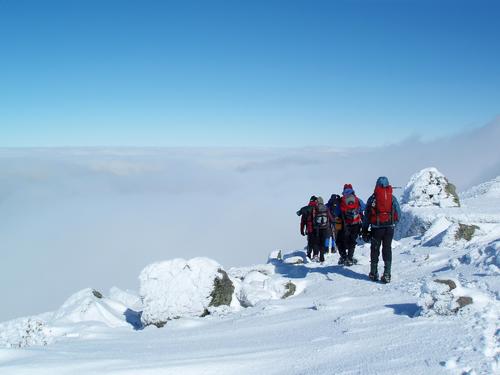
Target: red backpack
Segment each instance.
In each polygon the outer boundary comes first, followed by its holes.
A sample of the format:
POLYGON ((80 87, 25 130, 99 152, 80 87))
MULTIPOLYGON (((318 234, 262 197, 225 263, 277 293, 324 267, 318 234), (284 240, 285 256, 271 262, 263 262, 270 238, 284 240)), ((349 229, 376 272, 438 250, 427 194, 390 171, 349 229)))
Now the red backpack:
POLYGON ((378 225, 383 224, 394 223, 398 219, 394 216, 397 214, 393 211, 392 198, 393 197, 392 193, 393 191, 392 186, 386 186, 388 187, 376 186, 374 193, 374 199, 371 207, 371 211, 370 220, 372 224, 376 224, 378 225))
POLYGON ((341 211, 346 225, 352 225, 361 223, 361 216, 360 212, 361 208, 360 205, 359 200, 354 194, 350 194, 342 197, 340 205, 341 211))

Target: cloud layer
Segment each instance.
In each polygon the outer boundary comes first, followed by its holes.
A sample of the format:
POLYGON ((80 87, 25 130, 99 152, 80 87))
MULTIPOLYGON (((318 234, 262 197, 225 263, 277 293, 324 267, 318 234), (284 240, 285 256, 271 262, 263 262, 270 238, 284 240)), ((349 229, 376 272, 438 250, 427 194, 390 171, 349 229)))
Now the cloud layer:
POLYGON ((3 256, 0 262, 0 291, 9 307, 0 312, 0 320, 57 308, 69 294, 80 288, 91 286, 105 291, 113 285, 137 289, 137 274, 149 262, 177 257, 209 256, 226 266, 263 262, 269 251, 280 248, 302 248, 305 240, 298 234, 298 219, 294 212, 314 193, 327 197, 332 193, 338 193, 345 182, 352 183, 361 197, 366 200, 378 175, 387 175, 394 185, 403 187, 413 172, 434 165, 455 182, 460 190, 500 175, 500 154, 497 143, 500 138, 500 118, 484 127, 448 138, 426 143, 415 139, 379 148, 341 151, 332 148, 278 149, 0 149, 0 234, 3 256))

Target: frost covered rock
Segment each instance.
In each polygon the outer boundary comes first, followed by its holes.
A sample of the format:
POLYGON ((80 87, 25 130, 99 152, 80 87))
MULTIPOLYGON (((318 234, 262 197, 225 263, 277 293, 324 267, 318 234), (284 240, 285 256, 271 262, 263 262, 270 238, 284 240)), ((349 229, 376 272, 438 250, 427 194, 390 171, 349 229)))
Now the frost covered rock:
POLYGON ((22 348, 32 346, 44 346, 50 344, 52 341, 52 333, 45 320, 38 317, 30 317, 26 318, 20 318, 5 322, 0 324, 0 347, 15 348, 22 348))
POLYGON ((51 323, 59 325, 71 324, 85 322, 99 322, 111 327, 129 326, 126 320, 126 312, 128 308, 122 303, 108 298, 104 298, 102 294, 91 288, 86 288, 70 296, 63 305, 55 312, 51 323))
POLYGON ((455 186, 449 182, 445 176, 435 168, 426 168, 413 175, 405 188, 402 199, 402 204, 414 207, 426 207, 430 206, 449 207, 459 207, 460 203, 455 186))
POLYGON ((412 236, 424 236, 422 243, 428 246, 439 246, 445 236, 445 231, 450 227, 451 223, 447 216, 450 208, 460 207, 460 202, 455 190, 455 186, 449 182, 445 176, 435 168, 427 168, 413 175, 407 185, 403 193, 401 209, 402 213, 400 221, 396 227, 395 238, 399 239, 412 236), (433 233, 426 234, 429 229, 433 233))
POLYGON ((182 317, 197 317, 206 315, 210 306, 230 305, 234 289, 233 284, 226 273, 218 263, 208 258, 195 258, 190 260, 178 259, 151 264, 144 269, 139 276, 140 284, 140 294, 143 300, 142 322, 146 325, 152 324, 161 326, 171 319, 182 317))
POLYGON ((457 283, 452 280, 429 280, 422 285, 420 297, 417 304, 420 308, 420 315, 424 316, 443 315, 454 315, 462 308, 472 303, 473 301, 471 297, 461 296, 457 298, 453 292, 457 288, 457 283))
POLYGON ((248 307, 255 306, 258 302, 268 300, 282 299, 287 298, 295 294, 296 290, 296 285, 289 280, 277 275, 270 276, 258 271, 251 271, 246 275, 241 284, 240 301, 244 307, 248 307))

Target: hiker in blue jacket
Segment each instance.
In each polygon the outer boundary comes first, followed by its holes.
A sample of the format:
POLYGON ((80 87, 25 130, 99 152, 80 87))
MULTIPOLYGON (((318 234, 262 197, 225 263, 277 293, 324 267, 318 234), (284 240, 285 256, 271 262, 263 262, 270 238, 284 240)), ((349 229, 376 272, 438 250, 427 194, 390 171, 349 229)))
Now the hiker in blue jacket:
POLYGON ((392 195, 393 190, 387 178, 383 176, 378 178, 376 184, 374 192, 367 201, 363 222, 363 239, 367 242, 371 241, 371 265, 369 278, 374 281, 378 281, 378 263, 380 252, 380 248, 382 245, 382 256, 384 263, 384 272, 381 281, 388 284, 391 280, 392 252, 392 243, 395 225, 398 223, 401 216, 401 210, 397 198, 392 195), (371 226, 371 232, 368 231, 371 226))

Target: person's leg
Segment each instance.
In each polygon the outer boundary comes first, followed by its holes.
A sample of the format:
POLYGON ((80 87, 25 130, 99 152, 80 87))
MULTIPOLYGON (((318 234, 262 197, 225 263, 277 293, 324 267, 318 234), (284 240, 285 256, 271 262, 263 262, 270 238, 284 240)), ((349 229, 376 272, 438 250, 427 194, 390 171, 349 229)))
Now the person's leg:
POLYGON ((324 259, 324 254, 328 251, 328 247, 325 245, 330 236, 330 231, 327 229, 320 231, 320 240, 322 245, 320 248, 320 255, 319 253, 320 258, 320 262, 324 262, 325 258, 324 259))
POLYGON ((373 280, 378 280, 378 263, 383 236, 384 233, 382 228, 371 228, 371 236, 370 258, 371 262, 369 278, 373 280))
POLYGON ((357 241, 357 239, 359 235, 360 225, 357 224, 350 227, 349 230, 348 251, 347 258, 352 264, 357 241))
POLYGON ((343 264, 344 263, 346 258, 347 258, 347 253, 345 245, 345 232, 343 229, 337 232, 337 246, 339 253, 340 258, 339 259, 339 264, 343 264))
POLYGON ((382 255, 384 262, 384 276, 387 282, 389 282, 391 277, 392 255, 392 242, 394 234, 394 230, 393 226, 388 228, 384 228, 384 231, 382 241, 382 255))
POLYGON ((313 243, 313 236, 312 234, 308 234, 307 237, 307 257, 310 259, 312 259, 312 253, 314 244, 313 243))

